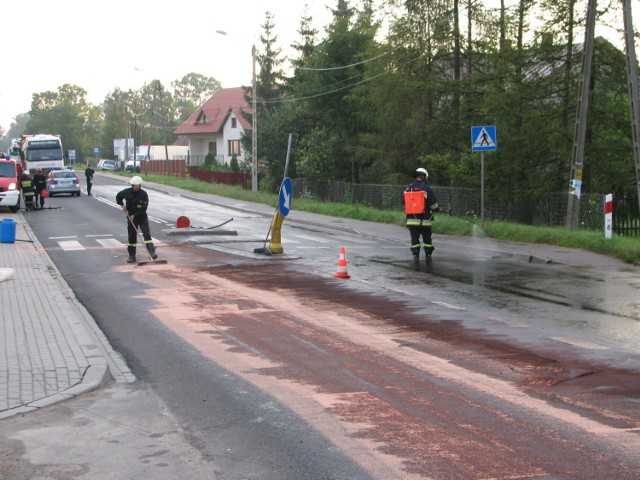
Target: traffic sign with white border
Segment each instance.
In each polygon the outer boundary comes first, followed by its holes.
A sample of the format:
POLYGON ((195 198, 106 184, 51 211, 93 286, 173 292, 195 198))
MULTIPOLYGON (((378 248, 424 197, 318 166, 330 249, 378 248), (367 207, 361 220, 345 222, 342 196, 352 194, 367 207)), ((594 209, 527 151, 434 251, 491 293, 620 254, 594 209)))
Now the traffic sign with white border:
POLYGON ((283 181, 280 188, 279 195, 279 210, 282 216, 285 217, 287 216, 289 212, 291 207, 292 193, 292 182, 290 178, 286 177, 283 181))
POLYGON ((497 139, 496 126, 473 126, 471 129, 471 141, 472 151, 493 151, 497 150, 497 139))

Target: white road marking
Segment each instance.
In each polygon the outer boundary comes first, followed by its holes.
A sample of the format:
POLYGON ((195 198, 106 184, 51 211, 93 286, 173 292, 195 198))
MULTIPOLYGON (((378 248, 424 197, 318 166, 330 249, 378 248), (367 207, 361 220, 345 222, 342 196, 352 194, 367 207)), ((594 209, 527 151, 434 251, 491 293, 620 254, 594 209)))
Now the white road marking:
POLYGON ((496 316, 490 316, 489 319, 499 323, 502 324, 512 327, 517 328, 524 328, 528 327, 525 324, 508 319, 496 316))
POLYGON ((444 302, 440 301, 432 301, 431 303, 450 309, 455 310, 466 310, 466 308, 465 307, 461 307, 444 302))
POLYGON ((106 248, 124 248, 125 244, 114 238, 107 238, 105 239, 96 239, 96 241, 106 248))
POLYGON ((323 243, 335 242, 333 240, 327 239, 323 239, 315 237, 304 235, 297 234, 293 234, 292 237, 294 237, 314 242, 323 243))
MULTIPOLYGON (((94 238, 99 235, 87 235, 86 238, 99 243, 102 247, 111 249, 116 248, 125 248, 126 244, 108 234, 103 234, 99 236, 110 238, 94 238)), ((56 240, 61 249, 65 251, 79 251, 86 250, 93 247, 83 245, 77 240, 59 240, 62 238, 78 238, 74 236, 68 237, 50 237, 51 240, 56 240)), ((159 246, 166 245, 166 243, 152 237, 153 242, 155 246, 159 246)), ((138 238, 138 247, 144 247, 144 245, 138 238)))
POLYGON ((62 249, 66 251, 81 250, 85 250, 85 247, 80 244, 80 242, 73 240, 75 241, 59 241, 57 242, 62 249))
POLYGON ((594 350, 608 350, 609 347, 602 345, 574 338, 568 337, 549 337, 552 339, 561 342, 576 346, 587 349, 594 350))

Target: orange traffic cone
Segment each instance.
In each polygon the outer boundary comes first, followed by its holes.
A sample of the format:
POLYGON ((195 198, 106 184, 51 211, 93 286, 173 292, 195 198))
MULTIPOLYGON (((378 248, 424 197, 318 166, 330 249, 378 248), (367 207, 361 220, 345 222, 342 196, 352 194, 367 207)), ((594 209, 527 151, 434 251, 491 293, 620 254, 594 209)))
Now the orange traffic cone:
POLYGON ((346 279, 351 278, 347 270, 346 251, 345 247, 341 247, 340 254, 337 271, 334 275, 334 278, 342 278, 346 279))

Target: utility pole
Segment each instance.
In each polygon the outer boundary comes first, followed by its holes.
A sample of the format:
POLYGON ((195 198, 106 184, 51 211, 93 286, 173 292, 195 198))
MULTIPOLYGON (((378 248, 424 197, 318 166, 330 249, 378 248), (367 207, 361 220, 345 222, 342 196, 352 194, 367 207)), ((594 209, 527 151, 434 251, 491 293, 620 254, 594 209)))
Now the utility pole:
POLYGON ((125 154, 124 163, 122 167, 123 171, 126 166, 126 162, 128 161, 129 157, 129 142, 128 142, 130 134, 130 126, 128 118, 128 109, 127 105, 124 106, 125 116, 126 127, 125 136, 125 154))
POLYGON ((625 38, 628 83, 629 97, 631 112, 633 147, 635 162, 636 178, 636 182, 638 201, 640 208, 640 97, 638 81, 637 61, 635 49, 633 25, 631 7, 631 0, 622 0, 625 38))
POLYGON ((580 198, 582 182, 583 164, 585 148, 587 118, 594 43, 594 34, 597 0, 589 0, 585 33, 585 39, 583 51, 582 73, 579 85, 579 94, 576 117, 572 155, 572 165, 570 179, 570 188, 568 197, 566 227, 571 230, 577 229, 579 223, 580 205, 580 198))
POLYGON ((252 173, 252 192, 258 192, 258 163, 257 140, 257 91, 256 68, 256 48, 254 44, 252 48, 252 59, 253 63, 252 78, 252 153, 252 165, 251 169, 252 173))

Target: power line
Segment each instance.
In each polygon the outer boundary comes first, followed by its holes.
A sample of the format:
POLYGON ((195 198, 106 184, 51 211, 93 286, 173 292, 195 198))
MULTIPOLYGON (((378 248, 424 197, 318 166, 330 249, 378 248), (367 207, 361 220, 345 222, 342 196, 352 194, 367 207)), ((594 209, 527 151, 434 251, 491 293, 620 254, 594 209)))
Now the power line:
POLYGON ((360 62, 344 66, 333 67, 321 68, 299 67, 297 68, 301 70, 316 71, 332 71, 344 69, 353 67, 367 63, 376 60, 385 56, 397 50, 403 46, 399 44, 399 46, 392 49, 375 57, 368 59, 364 60, 360 62))
MULTIPOLYGON (((275 99, 258 101, 259 103, 266 104, 273 104, 294 102, 299 101, 316 98, 326 95, 332 94, 349 88, 354 87, 373 80, 385 74, 391 73, 389 69, 382 72, 371 77, 337 88, 312 95, 308 95, 303 97, 280 97, 275 99)), ((412 63, 422 58, 425 54, 422 54, 398 66, 397 68, 403 67, 412 63)), ((335 85, 360 77, 360 75, 355 75, 334 84, 335 85)))

